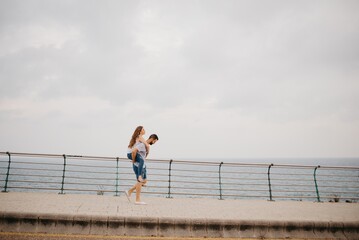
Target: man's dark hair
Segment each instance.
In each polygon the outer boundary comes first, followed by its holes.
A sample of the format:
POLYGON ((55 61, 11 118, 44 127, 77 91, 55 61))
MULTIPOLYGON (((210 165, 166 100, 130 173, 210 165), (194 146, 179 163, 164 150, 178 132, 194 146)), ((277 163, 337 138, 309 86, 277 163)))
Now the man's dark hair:
POLYGON ((155 134, 151 134, 149 137, 150 140, 151 138, 155 140, 159 140, 158 136, 155 134))

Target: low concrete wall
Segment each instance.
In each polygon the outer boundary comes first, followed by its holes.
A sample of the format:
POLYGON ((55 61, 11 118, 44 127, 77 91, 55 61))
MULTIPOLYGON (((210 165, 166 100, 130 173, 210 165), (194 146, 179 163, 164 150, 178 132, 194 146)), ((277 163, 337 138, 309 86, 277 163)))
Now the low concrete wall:
POLYGON ((74 216, 54 214, 43 215, 12 213, 3 213, 0 219, 0 231, 5 232, 31 232, 73 234, 113 235, 132 236, 160 236, 169 237, 173 236, 180 237, 222 237, 245 238, 307 238, 330 239, 359 239, 359 222, 338 223, 330 222, 310 222, 256 221, 243 221, 192 219, 155 218, 119 217, 107 217, 84 215, 74 215, 74 216))

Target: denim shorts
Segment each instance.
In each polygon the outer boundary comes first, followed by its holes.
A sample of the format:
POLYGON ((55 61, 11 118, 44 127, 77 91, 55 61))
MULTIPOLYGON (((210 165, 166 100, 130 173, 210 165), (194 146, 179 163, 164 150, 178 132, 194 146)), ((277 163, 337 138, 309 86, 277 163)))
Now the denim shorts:
MULTIPOLYGON (((137 167, 134 163, 133 165, 133 170, 136 176, 136 178, 137 180, 139 176, 138 173, 138 165, 137 167)), ((146 172, 146 167, 144 167, 142 171, 142 177, 144 180, 147 179, 147 173, 146 175, 147 170, 146 172)))
MULTIPOLYGON (((136 178, 137 180, 139 176, 138 173, 138 163, 140 160, 140 159, 142 160, 141 156, 138 154, 136 154, 136 160, 134 164, 133 165, 133 170, 136 176, 136 178)), ((142 177, 143 179, 147 179, 146 168, 145 166, 142 171, 142 177)), ((132 155, 131 153, 127 153, 127 155, 128 159, 132 160, 132 155)))

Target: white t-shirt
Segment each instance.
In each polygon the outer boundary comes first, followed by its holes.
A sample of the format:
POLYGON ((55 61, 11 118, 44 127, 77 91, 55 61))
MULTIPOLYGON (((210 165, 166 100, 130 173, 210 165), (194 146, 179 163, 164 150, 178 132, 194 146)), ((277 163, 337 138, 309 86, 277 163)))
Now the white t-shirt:
POLYGON ((133 147, 133 148, 137 148, 138 150, 138 152, 144 160, 145 160, 147 152, 146 148, 144 143, 140 142, 136 143, 133 147))
MULTIPOLYGON (((134 148, 138 149, 138 154, 140 154, 144 161, 146 158, 147 151, 144 143, 140 142, 136 142, 131 150, 131 148, 128 148, 128 153, 131 153, 133 149, 134 148)), ((138 166, 138 162, 135 162, 134 165, 137 166, 138 166)), ((146 167, 145 163, 144 165, 144 169, 146 167)))

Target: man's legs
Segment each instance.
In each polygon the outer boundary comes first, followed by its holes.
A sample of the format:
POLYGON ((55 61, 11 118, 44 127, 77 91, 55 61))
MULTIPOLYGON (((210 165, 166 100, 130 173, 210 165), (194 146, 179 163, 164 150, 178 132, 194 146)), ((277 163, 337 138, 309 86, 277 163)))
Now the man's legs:
POLYGON ((128 190, 128 194, 130 198, 131 196, 134 190, 135 192, 136 188, 136 183, 133 187, 128 190))
MULTIPOLYGON (((137 180, 137 183, 131 188, 127 191, 128 197, 132 197, 131 196, 134 191, 136 191, 136 204, 139 204, 142 205, 147 203, 141 202, 141 198, 140 194, 141 194, 142 187, 147 181, 145 180, 144 182, 140 182, 137 180)), ((137 166, 133 164, 133 170, 136 175, 136 179, 137 179, 139 178, 138 173, 138 166, 137 166)), ((146 178, 146 169, 144 169, 142 178, 143 177, 146 178)))
POLYGON ((131 153, 128 153, 127 156, 132 162, 134 164, 136 161, 138 164, 138 168, 137 166, 138 171, 136 175, 137 176, 137 180, 141 182, 143 182, 142 173, 143 172, 144 160, 141 156, 141 155, 137 153, 134 161, 133 159, 132 161, 132 156, 131 153))
POLYGON ((142 186, 144 186, 147 182, 147 180, 142 181, 144 182, 139 182, 134 185, 133 187, 128 190, 128 193, 130 197, 132 194, 136 189, 138 185, 141 185, 140 192, 142 188, 142 186))
POLYGON ((139 182, 139 181, 136 183, 134 187, 135 187, 136 193, 136 204, 147 204, 143 202, 141 202, 140 192, 141 194, 142 186, 147 183, 146 177, 147 179, 146 172, 146 168, 143 168, 142 175, 143 176, 139 176, 136 178, 142 177, 144 181, 143 182, 139 182))
MULTIPOLYGON (((126 195, 129 197, 131 197, 132 193, 136 190, 138 181, 137 182, 133 187, 128 190, 126 195)), ((136 179, 138 179, 138 168, 137 166, 133 164, 133 170, 136 176, 136 179)), ((128 158, 130 159, 132 158, 130 153, 129 155, 128 153, 128 158)), ((137 197, 136 198, 137 200, 137 197)))
POLYGON ((136 201, 137 203, 141 202, 141 195, 140 197, 142 187, 142 183, 138 182, 137 183, 135 186, 136 188, 136 201))

